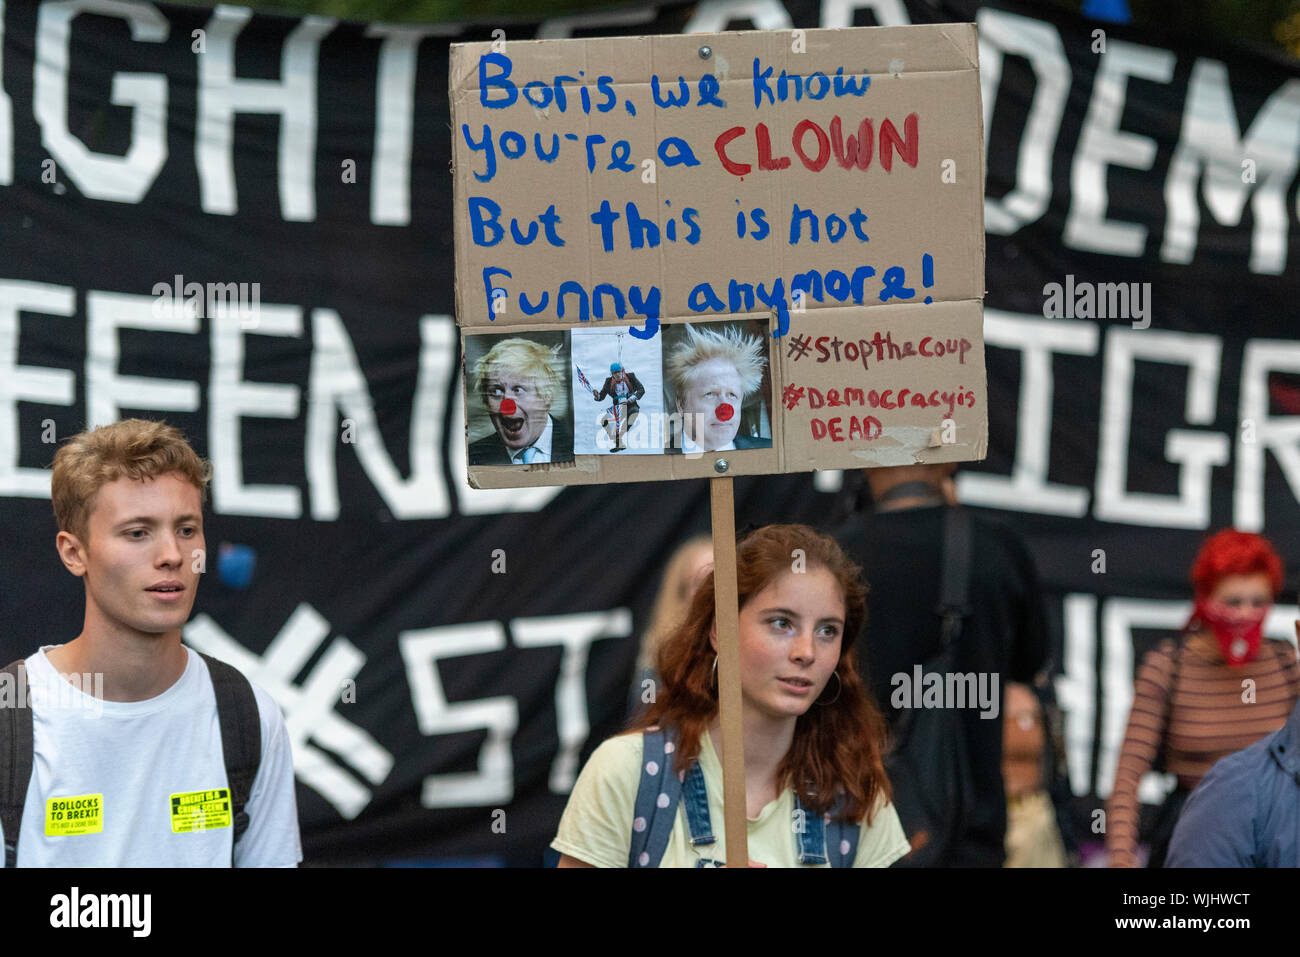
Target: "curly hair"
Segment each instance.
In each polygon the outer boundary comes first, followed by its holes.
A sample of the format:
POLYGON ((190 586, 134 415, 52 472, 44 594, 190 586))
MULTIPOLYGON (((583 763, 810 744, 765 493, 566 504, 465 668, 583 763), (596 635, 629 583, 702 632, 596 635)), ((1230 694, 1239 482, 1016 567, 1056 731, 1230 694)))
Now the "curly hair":
POLYGON ((211 478, 211 466, 194 451, 179 430, 162 422, 132 418, 78 433, 59 448, 54 457, 51 491, 53 509, 59 529, 85 540, 95 496, 102 487, 124 477, 136 480, 147 480, 174 472, 198 488, 201 501, 206 501, 207 487, 211 478))
MULTIPOLYGON (((793 787, 804 806, 816 813, 828 812, 841 793, 847 798, 841 813, 846 820, 871 822, 880 798, 891 799, 891 789, 882 763, 887 724, 873 701, 866 693, 851 649, 866 620, 866 591, 859 570, 832 539, 804 525, 773 525, 756 530, 737 544, 737 583, 740 608, 782 575, 792 572, 792 556, 801 549, 809 571, 819 568, 829 571, 838 584, 845 606, 846 618, 836 670, 841 692, 825 704, 817 702, 797 719, 792 745, 777 770, 779 787, 793 787)), ((660 694, 630 731, 661 724, 676 728, 679 738, 675 763, 677 771, 685 771, 699 755, 702 735, 718 712, 710 634, 714 621, 714 574, 710 573, 694 594, 686 619, 662 642, 656 659, 663 687, 660 694)))

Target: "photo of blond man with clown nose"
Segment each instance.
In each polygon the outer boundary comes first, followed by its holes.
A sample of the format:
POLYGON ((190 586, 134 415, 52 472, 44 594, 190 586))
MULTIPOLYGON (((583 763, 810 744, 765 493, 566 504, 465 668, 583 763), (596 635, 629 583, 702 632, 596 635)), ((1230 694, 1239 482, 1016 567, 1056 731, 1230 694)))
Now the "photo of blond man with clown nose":
POLYGON ((764 371, 767 362, 761 325, 750 332, 746 327, 753 323, 723 323, 673 325, 665 328, 665 382, 670 392, 668 405, 681 416, 680 426, 673 428, 666 452, 693 455, 705 452, 768 448, 772 446, 764 371))
POLYGON ((567 386, 564 372, 568 365, 566 340, 564 333, 538 333, 523 337, 472 336, 466 339, 466 365, 473 368, 473 393, 482 401, 482 410, 471 419, 470 432, 481 422, 484 410, 492 428, 488 434, 469 442, 468 455, 470 465, 519 465, 573 461, 573 430, 567 410, 567 386))

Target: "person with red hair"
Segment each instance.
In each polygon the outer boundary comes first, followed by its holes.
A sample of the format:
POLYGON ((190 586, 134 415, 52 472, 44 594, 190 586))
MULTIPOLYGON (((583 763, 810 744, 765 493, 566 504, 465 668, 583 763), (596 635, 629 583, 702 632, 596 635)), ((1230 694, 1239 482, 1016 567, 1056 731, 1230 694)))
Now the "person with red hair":
POLYGON ((1283 585, 1283 563, 1269 542, 1261 536, 1227 528, 1210 537, 1201 548, 1190 571, 1196 603, 1180 641, 1166 640, 1146 655, 1137 676, 1132 708, 1107 811, 1106 843, 1111 867, 1138 867, 1138 785, 1161 751, 1165 755, 1164 770, 1177 776, 1178 785, 1166 798, 1152 829, 1149 867, 1162 867, 1174 826, 1189 793, 1217 760, 1245 748, 1282 727, 1300 697, 1300 676, 1295 651, 1289 642, 1262 638, 1262 625, 1283 585))
MULTIPOLYGON (((755 530, 736 545, 748 850, 752 866, 887 866, 910 850, 891 797, 882 758, 886 725, 856 670, 851 647, 865 619, 865 591, 858 569, 831 538, 802 525, 776 525, 755 530)), ((560 867, 718 867, 725 858, 713 573, 709 573, 695 592, 685 619, 663 642, 656 657, 661 684, 654 701, 628 732, 605 741, 595 750, 575 784, 552 847, 561 853, 560 867)))

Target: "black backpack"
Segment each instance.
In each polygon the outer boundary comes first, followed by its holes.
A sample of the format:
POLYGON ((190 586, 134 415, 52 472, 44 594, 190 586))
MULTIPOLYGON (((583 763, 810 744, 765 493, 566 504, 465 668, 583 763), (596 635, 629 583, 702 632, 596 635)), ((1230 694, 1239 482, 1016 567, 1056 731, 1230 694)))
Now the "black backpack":
MULTIPOLYGON (((200 652, 208 667, 215 694, 228 783, 232 802, 233 848, 248 827, 249 819, 246 808, 260 764, 261 734, 258 707, 252 687, 239 671, 222 661, 200 652)), ((34 731, 32 711, 28 701, 25 662, 21 658, 1 670, 14 681, 15 707, 0 707, 0 820, 4 833, 4 867, 15 867, 24 805, 33 769, 34 731)))
MULTIPOLYGON (((894 744, 884 763, 893 789, 893 802, 913 851, 892 865, 896 867, 943 867, 965 831, 975 798, 962 712, 955 708, 918 708, 914 699, 912 708, 905 709, 895 725, 894 744)), ((959 507, 944 508, 944 539, 939 614, 942 620, 941 647, 938 653, 922 665, 923 672, 945 674, 956 671, 956 649, 964 618, 971 613, 968 604, 972 543, 972 521, 969 512, 959 507)))

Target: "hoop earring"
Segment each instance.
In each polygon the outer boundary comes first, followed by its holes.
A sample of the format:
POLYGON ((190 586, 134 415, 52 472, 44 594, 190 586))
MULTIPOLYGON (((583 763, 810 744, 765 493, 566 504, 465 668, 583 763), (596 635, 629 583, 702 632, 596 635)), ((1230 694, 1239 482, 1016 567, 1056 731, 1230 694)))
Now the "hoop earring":
POLYGON ((712 667, 711 689, 717 690, 717 677, 718 657, 715 653, 715 658, 712 667))
POLYGON ((840 679, 837 671, 831 673, 837 680, 837 691, 835 697, 827 701, 818 701, 817 703, 822 706, 826 706, 832 704, 837 701, 842 691, 842 680, 840 679))

